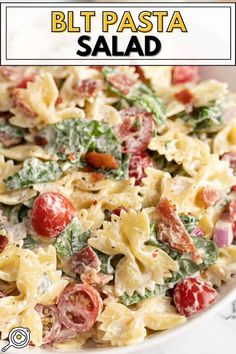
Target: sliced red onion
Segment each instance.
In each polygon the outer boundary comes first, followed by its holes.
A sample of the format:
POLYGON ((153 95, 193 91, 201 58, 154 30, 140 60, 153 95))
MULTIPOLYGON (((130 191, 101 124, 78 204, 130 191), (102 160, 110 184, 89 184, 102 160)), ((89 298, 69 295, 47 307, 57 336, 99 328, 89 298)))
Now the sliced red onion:
POLYGON ((218 220, 215 226, 214 230, 214 234, 213 238, 216 243, 220 248, 229 246, 232 242, 234 237, 233 235, 232 224, 227 218, 223 216, 222 218, 218 220))
POLYGON ((204 236, 204 232, 201 230, 203 229, 201 229, 198 227, 194 229, 193 234, 195 236, 199 237, 203 237, 204 236))
POLYGON ((231 107, 227 110, 224 112, 223 117, 223 121, 228 122, 235 116, 236 116, 236 106, 232 106, 234 107, 231 107))

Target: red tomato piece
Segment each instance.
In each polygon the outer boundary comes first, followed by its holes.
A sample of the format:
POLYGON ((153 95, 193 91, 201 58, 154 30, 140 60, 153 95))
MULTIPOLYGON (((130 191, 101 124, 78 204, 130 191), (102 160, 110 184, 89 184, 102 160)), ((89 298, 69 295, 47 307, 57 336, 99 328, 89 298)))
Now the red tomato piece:
POLYGON ((152 114, 141 109, 134 107, 126 109, 119 112, 122 118, 122 122, 118 129, 117 133, 120 139, 122 146, 122 153, 131 153, 133 154, 140 153, 146 150, 151 139, 153 135, 154 127, 152 114))
POLYGON ((58 315, 58 311, 56 306, 54 305, 45 305, 37 304, 35 307, 36 311, 39 313, 41 320, 43 328, 43 339, 42 343, 45 344, 50 343, 56 338, 59 333, 61 329, 61 324, 58 315))
POLYGON ((131 158, 129 164, 129 177, 134 177, 135 179, 135 183, 136 185, 140 185, 142 181, 142 178, 146 177, 145 170, 148 167, 153 167, 154 165, 153 161, 147 152, 142 152, 144 153, 133 155, 131 158))
POLYGON ((100 270, 100 267, 101 263, 97 255, 90 246, 87 246, 80 251, 74 254, 70 259, 70 263, 75 273, 80 274, 84 273, 86 271, 91 269, 92 268, 98 271, 100 270))
POLYGON ((2 253, 9 242, 7 237, 2 235, 0 235, 0 253, 2 253))
POLYGON ((157 207, 157 216, 158 238, 161 241, 166 242, 172 247, 182 253, 190 253, 192 260, 198 264, 202 262, 201 257, 193 242, 191 238, 185 229, 174 207, 167 198, 162 198, 157 207))
POLYGON ((74 330, 79 333, 87 331, 93 326, 97 319, 101 311, 102 307, 102 300, 98 291, 91 286, 83 284, 71 284, 65 288, 60 296, 58 304, 59 316, 60 320, 65 327, 69 329, 74 330))
POLYGON ((35 80, 35 76, 33 75, 30 76, 25 78, 17 85, 17 88, 26 89, 29 82, 34 82, 35 80))
POLYGON ((119 207, 113 210, 111 214, 113 214, 119 216, 120 216, 122 210, 125 210, 123 211, 128 212, 128 209, 126 207, 120 206, 122 207, 119 207))
POLYGON ((200 205, 201 205, 205 208, 207 208, 214 205, 222 196, 222 192, 214 188, 209 186, 204 186, 200 191, 197 196, 197 199, 200 205))
POLYGON ((175 96, 176 100, 177 100, 182 103, 186 105, 191 104, 194 98, 194 97, 191 92, 191 91, 187 89, 184 89, 179 92, 175 94, 175 96))
POLYGON ((128 95, 134 86, 137 82, 137 81, 129 77, 125 74, 119 73, 111 73, 107 75, 107 79, 108 83, 114 87, 117 90, 124 95, 128 95))
POLYGON ((234 174, 236 174, 236 153, 226 153, 222 155, 221 160, 223 160, 228 161, 230 166, 233 170, 234 174))
POLYGON ((72 220, 76 215, 76 211, 74 207, 69 200, 62 195, 58 193, 52 192, 47 192, 38 196, 35 200, 32 208, 31 219, 31 223, 33 228, 35 232, 41 236, 48 237, 55 237, 59 235, 62 231, 72 220))
POLYGON ((199 67, 197 66, 175 66, 173 67, 172 78, 172 83, 173 85, 177 84, 188 83, 188 82, 195 83, 198 81, 199 81, 200 76, 199 75, 199 67))
POLYGON ((114 156, 104 153, 98 153, 94 151, 87 153, 85 156, 86 161, 93 167, 95 168, 110 169, 117 169, 119 165, 114 156))
POLYGON ((75 87, 74 87, 77 94, 79 98, 84 99, 91 97, 94 97, 102 90, 103 86, 102 80, 95 80, 89 79, 85 79, 83 80, 79 80, 75 87))
POLYGON ((190 277, 185 279, 180 283, 175 286, 174 292, 173 299, 177 309, 181 315, 188 317, 204 309, 216 299, 217 293, 215 289, 211 287, 208 283, 196 278, 190 277))

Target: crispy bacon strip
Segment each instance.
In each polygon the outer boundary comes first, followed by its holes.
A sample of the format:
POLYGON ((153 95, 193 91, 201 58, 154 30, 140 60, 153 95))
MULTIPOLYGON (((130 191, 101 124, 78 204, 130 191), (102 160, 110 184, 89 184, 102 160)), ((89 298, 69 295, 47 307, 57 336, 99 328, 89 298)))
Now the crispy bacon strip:
POLYGON ((89 79, 85 79, 83 80, 79 80, 75 86, 74 87, 75 90, 79 98, 84 99, 91 97, 95 97, 102 89, 103 88, 103 84, 102 80, 95 80, 89 79))
POLYGON ((2 235, 0 235, 0 254, 3 252, 8 243, 9 242, 7 237, 2 235))
POLYGON ((201 257, 193 242, 191 238, 185 229, 173 205, 169 202, 167 198, 162 198, 157 207, 157 217, 158 235, 158 239, 161 241, 166 242, 172 247, 182 253, 190 253, 192 260, 198 264, 202 263, 201 257))
POLYGON ((36 112, 34 112, 30 105, 26 102, 23 96, 23 90, 25 89, 16 88, 14 89, 13 89, 11 94, 12 100, 14 105, 20 109, 28 116, 32 117, 36 117, 37 116, 36 112))
POLYGON ((128 95, 130 92, 132 88, 136 83, 136 81, 124 74, 120 73, 110 73, 112 74, 108 74, 107 79, 108 83, 109 83, 116 89, 124 95, 128 95))
POLYGON ((101 263, 97 255, 92 249, 89 245, 80 251, 76 253, 71 257, 70 262, 71 265, 75 273, 79 274, 83 274, 83 273, 92 269, 94 269, 98 272, 100 268, 101 263))
POLYGON ((109 154, 103 153, 98 153, 94 151, 87 153, 85 156, 86 161, 93 167, 95 168, 110 169, 114 169, 118 168, 118 163, 115 158, 115 157, 109 154))
POLYGON ((189 89, 184 89, 179 92, 175 94, 175 98, 180 102, 186 105, 189 104, 191 104, 194 98, 194 97, 189 89))

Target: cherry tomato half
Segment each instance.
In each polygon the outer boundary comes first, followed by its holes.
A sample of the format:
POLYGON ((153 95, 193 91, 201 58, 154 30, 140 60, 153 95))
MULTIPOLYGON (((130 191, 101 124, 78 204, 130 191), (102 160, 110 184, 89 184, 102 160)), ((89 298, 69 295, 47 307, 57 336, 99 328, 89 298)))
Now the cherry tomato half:
POLYGON ((185 279, 175 287, 173 299, 176 306, 179 312, 184 316, 188 317, 202 310, 214 301, 217 295, 217 293, 215 289, 211 287, 208 283, 196 278, 189 277, 185 279))
POLYGON ((142 181, 142 178, 146 177, 145 170, 147 167, 154 167, 154 164, 152 159, 147 152, 142 152, 144 153, 133 155, 131 158, 129 164, 129 177, 134 177, 135 179, 135 183, 136 185, 140 185, 142 181))
POLYGON ((45 306, 38 303, 35 307, 36 311, 39 313, 41 320, 43 328, 43 339, 42 343, 45 344, 52 342, 57 336, 59 333, 61 329, 61 324, 58 315, 58 311, 56 306, 54 305, 49 305, 45 306))
POLYGON ((83 284, 71 284, 65 288, 60 296, 58 304, 59 316, 60 320, 65 327, 69 329, 74 330, 79 333, 84 332, 88 330, 93 326, 99 315, 101 311, 102 305, 102 300, 99 293, 92 286, 83 284))
POLYGON ((35 232, 41 236, 48 237, 54 237, 58 236, 61 232, 71 221, 76 215, 76 211, 71 202, 62 195, 58 193, 51 192, 47 192, 38 196, 35 200, 32 208, 31 219, 32 226, 35 232))

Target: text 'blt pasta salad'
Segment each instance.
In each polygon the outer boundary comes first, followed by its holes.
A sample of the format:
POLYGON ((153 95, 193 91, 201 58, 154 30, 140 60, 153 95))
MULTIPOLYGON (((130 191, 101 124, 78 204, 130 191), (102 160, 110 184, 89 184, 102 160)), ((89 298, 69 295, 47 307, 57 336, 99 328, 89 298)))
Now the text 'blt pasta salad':
POLYGON ((123 346, 141 341, 149 334, 179 325, 215 301, 219 287, 236 273, 236 246, 233 241, 236 231, 236 96, 229 92, 226 84, 213 80, 201 81, 197 67, 1 67, 0 72, 0 337, 6 340, 11 329, 20 326, 31 329, 31 346, 52 346, 56 348, 79 348, 89 339, 101 345, 123 346))

